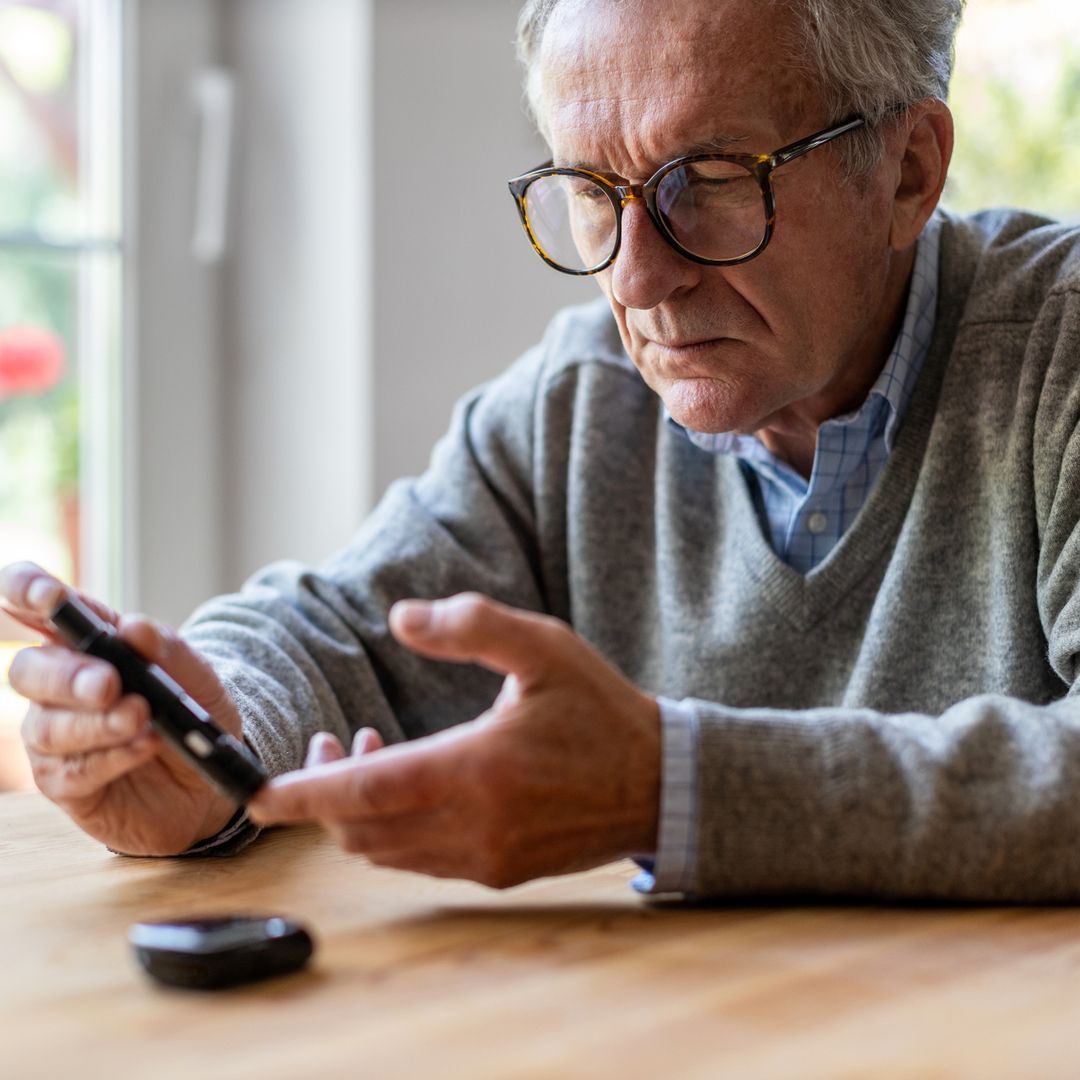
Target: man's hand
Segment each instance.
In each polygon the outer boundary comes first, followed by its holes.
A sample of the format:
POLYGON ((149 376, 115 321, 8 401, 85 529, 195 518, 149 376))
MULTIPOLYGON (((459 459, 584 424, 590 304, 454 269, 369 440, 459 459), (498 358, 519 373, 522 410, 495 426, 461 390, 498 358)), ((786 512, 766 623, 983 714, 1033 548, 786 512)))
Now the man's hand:
POLYGON ((661 747, 659 708, 655 700, 636 688, 560 621, 506 607, 480 595, 464 594, 442 601, 402 601, 391 610, 390 627, 400 642, 433 659, 477 663, 507 676, 493 706, 479 718, 426 738, 381 749, 366 742, 359 756, 346 758, 340 746, 320 764, 272 780, 247 807, 252 819, 263 824, 315 820, 322 822, 346 850, 365 854, 376 864, 444 877, 467 878, 501 889, 533 878, 589 868, 627 855, 654 852, 657 837, 661 747))
MULTIPOLYGON (((109 664, 66 647, 50 629, 47 620, 68 589, 33 563, 15 563, 0 569, 0 607, 45 637, 46 645, 21 650, 12 662, 9 677, 12 687, 31 702, 21 731, 37 786, 86 832, 116 850, 134 854, 175 854, 220 830, 236 808, 215 791, 150 729, 148 704, 142 696, 122 694, 119 673, 109 664)), ((102 618, 117 627, 120 638, 147 659, 158 664, 208 710, 218 724, 238 737, 242 731, 238 712, 207 662, 173 633, 142 616, 122 617, 100 602, 77 593, 102 618)))

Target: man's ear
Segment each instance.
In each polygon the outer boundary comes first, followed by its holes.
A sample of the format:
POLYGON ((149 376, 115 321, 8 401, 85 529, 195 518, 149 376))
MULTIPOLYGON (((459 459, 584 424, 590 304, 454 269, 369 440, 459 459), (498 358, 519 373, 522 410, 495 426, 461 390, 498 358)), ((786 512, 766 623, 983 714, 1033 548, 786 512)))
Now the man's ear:
POLYGON ((906 141, 902 148, 890 230, 890 246, 897 251, 904 250, 914 243, 938 203, 946 178, 953 148, 954 130, 952 115, 947 105, 939 99, 927 99, 912 106, 900 121, 898 138, 903 138, 906 131, 906 141))

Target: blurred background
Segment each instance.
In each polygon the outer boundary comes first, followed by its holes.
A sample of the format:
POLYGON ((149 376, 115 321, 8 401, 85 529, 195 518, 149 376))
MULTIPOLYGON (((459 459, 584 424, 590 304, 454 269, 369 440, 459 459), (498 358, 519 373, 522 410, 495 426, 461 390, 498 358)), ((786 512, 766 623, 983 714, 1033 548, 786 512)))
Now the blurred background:
MULTIPOLYGON (((141 610, 175 624, 208 595, 237 587, 259 565, 283 555, 316 563, 343 543, 391 479, 421 471, 458 395, 495 373, 536 340, 554 309, 595 295, 595 285, 551 273, 524 241, 505 181, 546 157, 525 116, 512 42, 518 4, 506 0, 0 0, 0 564, 30 558, 125 610, 141 610)), ((960 210, 1015 204, 1070 218, 1080 217, 1080 9, 1074 0, 968 0, 952 97, 959 135, 946 204, 960 210)), ((30 637, 0 614, 0 790, 28 782, 16 731, 25 707, 4 681, 10 658, 30 637)))

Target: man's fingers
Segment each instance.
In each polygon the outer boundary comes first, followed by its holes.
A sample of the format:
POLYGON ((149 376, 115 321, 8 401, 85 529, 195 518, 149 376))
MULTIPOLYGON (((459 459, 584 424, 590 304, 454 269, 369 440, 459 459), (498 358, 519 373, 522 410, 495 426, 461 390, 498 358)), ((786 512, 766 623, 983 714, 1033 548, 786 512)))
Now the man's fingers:
POLYGON ((0 600, 11 612, 47 617, 59 603, 66 591, 65 586, 41 567, 31 562, 16 562, 0 568, 0 600))
POLYGON ((325 827, 332 841, 346 853, 365 856, 374 866, 417 873, 442 878, 466 878, 471 875, 456 850, 447 850, 445 824, 432 818, 430 813, 392 819, 380 823, 374 832, 367 827, 348 824, 326 823, 325 827))
POLYGON ((429 755, 413 752, 413 747, 403 745, 373 756, 351 757, 282 775, 268 782, 246 806, 251 819, 261 825, 319 820, 359 820, 420 810, 430 807, 434 798, 434 771, 426 759, 429 755))
POLYGON ((449 835, 446 815, 436 810, 392 816, 369 821, 327 823, 327 829, 340 847, 353 854, 362 854, 372 858, 387 852, 419 851, 439 845, 445 853, 456 850, 449 835))
MULTIPOLYGON (((348 756, 339 738, 334 733, 322 731, 315 734, 310 740, 302 768, 306 770, 324 764, 344 759, 348 756)), ((351 757, 360 757, 384 746, 383 740, 376 730, 366 726, 356 731, 351 744, 351 757)))
POLYGON ((102 602, 70 589, 62 582, 36 564, 23 561, 0 567, 0 607, 22 624, 51 640, 58 640, 47 620, 64 597, 72 593, 77 596, 102 618, 115 625, 117 614, 102 602))
POLYGON ((62 583, 37 565, 30 562, 17 562, 0 568, 0 607, 18 621, 38 633, 45 635, 50 633, 46 620, 59 603, 66 590, 62 583))
POLYGON ((158 752, 161 746, 160 739, 152 733, 146 733, 122 746, 80 755, 45 759, 43 764, 34 770, 35 782, 46 797, 58 803, 94 795, 119 778, 150 761, 158 752))
POLYGON ((337 736, 329 732, 317 732, 310 741, 303 766, 306 769, 322 764, 346 758, 345 750, 337 736))
MULTIPOLYGON (((339 738, 331 732, 317 732, 310 741, 303 765, 304 769, 346 758, 347 754, 339 738)), ((355 733, 351 746, 352 757, 359 757, 383 747, 384 743, 376 730, 366 726, 355 733)))
POLYGON ((39 704, 63 708, 105 709, 115 703, 121 692, 121 683, 117 671, 106 662, 89 657, 57 644, 23 649, 14 657, 9 669, 8 679, 13 689, 22 696, 39 704))
POLYGON ((389 615, 390 628, 399 641, 415 651, 434 659, 476 663, 500 674, 514 674, 525 684, 536 681, 549 667, 553 659, 564 649, 569 631, 565 625, 552 618, 508 607, 480 594, 464 593, 442 600, 430 601, 410 599, 395 604, 389 615))
POLYGON ((357 731, 352 742, 351 752, 354 757, 359 757, 384 747, 385 743, 377 730, 369 727, 364 727, 357 731))
POLYGON ((103 712, 45 709, 32 706, 23 722, 22 735, 28 754, 47 756, 60 756, 87 753, 126 744, 148 729, 149 709, 145 699, 135 695, 127 695, 120 700, 114 708, 103 712))

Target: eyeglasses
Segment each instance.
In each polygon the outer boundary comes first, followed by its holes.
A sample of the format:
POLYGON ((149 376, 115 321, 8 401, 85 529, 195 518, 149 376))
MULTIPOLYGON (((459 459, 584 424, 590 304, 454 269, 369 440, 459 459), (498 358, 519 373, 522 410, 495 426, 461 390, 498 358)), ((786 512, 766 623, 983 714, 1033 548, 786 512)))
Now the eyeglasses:
POLYGON ((622 211, 629 201, 641 199, 661 235, 678 253, 697 263, 713 266, 742 264, 762 253, 771 238, 775 223, 775 202, 770 176, 781 166, 867 123, 860 115, 767 154, 698 154, 681 157, 664 165, 643 185, 619 185, 589 170, 554 167, 549 163, 508 182, 532 248, 554 269, 573 275, 592 275, 605 269, 615 260, 621 244, 622 211))

